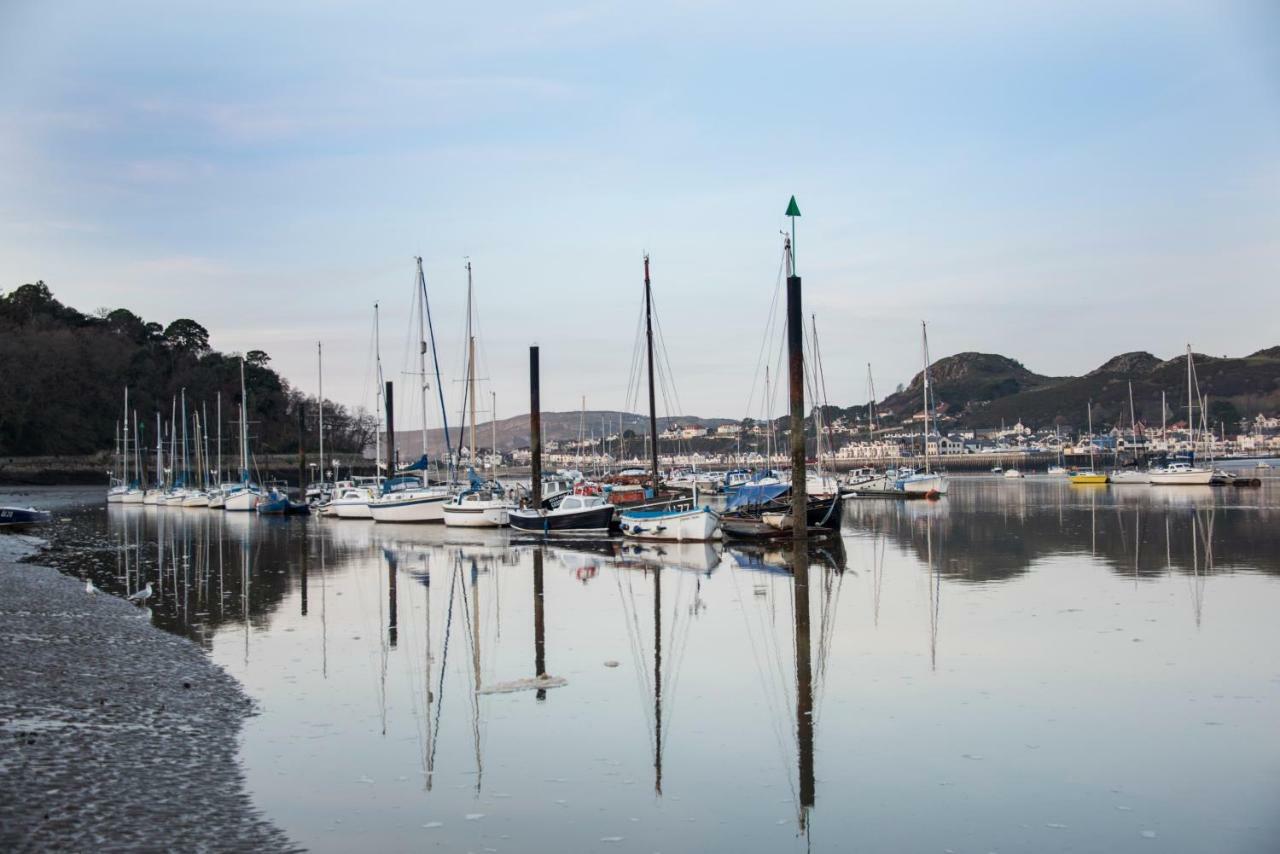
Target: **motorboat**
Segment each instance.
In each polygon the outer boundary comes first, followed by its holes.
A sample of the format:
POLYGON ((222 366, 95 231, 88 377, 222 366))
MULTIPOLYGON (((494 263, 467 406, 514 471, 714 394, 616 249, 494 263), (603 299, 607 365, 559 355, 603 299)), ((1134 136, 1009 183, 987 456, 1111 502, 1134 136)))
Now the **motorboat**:
POLYGON ((1155 485, 1208 485, 1213 481, 1214 473, 1211 469, 1199 468, 1185 462, 1172 462, 1162 468, 1152 470, 1150 474, 1150 484, 1155 485))
POLYGON ((585 533, 606 534, 611 529, 616 508, 599 495, 585 495, 569 494, 560 497, 552 502, 542 502, 550 507, 512 509, 508 514, 508 521, 511 527, 519 530, 545 534, 581 534, 585 533))
POLYGON ((325 515, 333 515, 339 518, 372 518, 372 512, 369 505, 377 496, 376 488, 380 487, 381 479, 362 478, 352 481, 344 481, 337 484, 334 497, 328 504, 331 513, 325 515))
POLYGON ((640 539, 664 541, 705 541, 719 539, 721 535, 721 514, 707 506, 697 506, 691 499, 671 502, 660 505, 645 505, 624 510, 619 518, 624 536, 640 539))
POLYGON ((384 482, 381 493, 368 501, 368 507, 375 522, 420 523, 444 523, 443 507, 453 492, 445 485, 427 485, 422 478, 405 476, 392 478, 384 482))
POLYGON ((1108 483, 1110 479, 1108 474, 1104 473, 1099 473, 1092 470, 1083 470, 1069 473, 1068 476, 1070 483, 1074 485, 1104 485, 1108 483))
POLYGON ((1011 467, 1003 471, 1003 477, 1009 479, 1020 479, 1025 477, 1025 475, 1021 470, 1011 467))
POLYGON ((443 519, 446 526, 479 528, 502 527, 508 524, 510 511, 516 508, 503 489, 498 484, 490 483, 472 487, 446 501, 443 506, 443 519))
POLYGON ((37 509, 33 507, 24 508, 9 506, 0 506, 0 527, 11 527, 15 528, 33 525, 46 524, 52 522, 52 515, 50 511, 37 509))

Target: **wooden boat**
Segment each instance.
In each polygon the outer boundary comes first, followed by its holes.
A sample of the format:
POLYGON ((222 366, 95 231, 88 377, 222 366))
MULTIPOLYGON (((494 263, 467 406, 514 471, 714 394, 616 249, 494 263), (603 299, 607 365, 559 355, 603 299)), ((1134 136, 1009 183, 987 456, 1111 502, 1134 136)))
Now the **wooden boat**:
MULTIPOLYGON (((698 506, 696 485, 692 499, 655 503, 626 509, 621 513, 620 524, 624 536, 640 539, 675 541, 694 541, 718 539, 720 535, 720 514, 708 506, 698 506)), ((658 435, 657 431, 651 287, 648 255, 644 259, 644 292, 646 351, 648 368, 648 385, 651 461, 651 478, 654 497, 658 496, 660 481, 658 458, 658 435)))
MULTIPOLYGON (((793 536, 794 531, 790 504, 787 497, 790 488, 785 488, 762 503, 740 502, 741 510, 726 512, 722 518, 722 528, 726 537, 742 539, 775 539, 793 536)), ((812 497, 807 501, 806 514, 806 527, 809 536, 826 536, 839 534, 842 520, 842 497, 838 495, 831 497, 812 497)))

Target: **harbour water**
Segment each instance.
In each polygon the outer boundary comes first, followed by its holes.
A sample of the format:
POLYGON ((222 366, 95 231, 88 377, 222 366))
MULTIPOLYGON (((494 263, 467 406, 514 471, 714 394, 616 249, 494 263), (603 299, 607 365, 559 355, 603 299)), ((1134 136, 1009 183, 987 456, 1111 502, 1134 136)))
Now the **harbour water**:
POLYGON ((1272 479, 1259 489, 1081 487, 1034 475, 1023 480, 955 477, 949 496, 938 502, 847 501, 842 542, 799 559, 781 547, 664 546, 602 541, 542 545, 509 532, 103 505, 97 489, 50 532, 56 548, 41 559, 119 593, 152 581, 154 622, 193 639, 244 685, 260 709, 244 730, 241 758, 255 803, 299 844, 316 851, 1091 851, 1271 852, 1280 849, 1280 489, 1272 479))

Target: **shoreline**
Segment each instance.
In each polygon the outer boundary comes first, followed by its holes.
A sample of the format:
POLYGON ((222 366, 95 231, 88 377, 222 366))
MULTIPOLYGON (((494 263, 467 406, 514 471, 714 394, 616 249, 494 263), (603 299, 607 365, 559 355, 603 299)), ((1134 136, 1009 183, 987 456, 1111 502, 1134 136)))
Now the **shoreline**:
POLYGON ((10 851, 132 849, 301 851, 253 806, 238 758, 241 726, 255 710, 240 685, 192 642, 151 625, 148 611, 107 593, 87 594, 83 582, 52 568, 19 561, 37 554, 44 542, 34 537, 12 534, 0 536, 0 720, 4 749, 0 766, 0 847, 10 851))

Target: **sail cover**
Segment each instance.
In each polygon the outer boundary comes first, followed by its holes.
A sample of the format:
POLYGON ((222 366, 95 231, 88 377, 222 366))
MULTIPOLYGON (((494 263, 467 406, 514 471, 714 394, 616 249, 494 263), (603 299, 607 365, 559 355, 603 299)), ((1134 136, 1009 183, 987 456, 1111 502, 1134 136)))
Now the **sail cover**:
POLYGON ((746 506, 754 506, 764 504, 781 496, 790 491, 790 484, 761 484, 749 483, 742 485, 726 504, 726 510, 730 511, 746 506))

